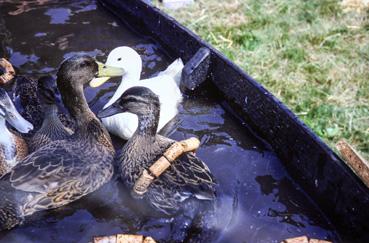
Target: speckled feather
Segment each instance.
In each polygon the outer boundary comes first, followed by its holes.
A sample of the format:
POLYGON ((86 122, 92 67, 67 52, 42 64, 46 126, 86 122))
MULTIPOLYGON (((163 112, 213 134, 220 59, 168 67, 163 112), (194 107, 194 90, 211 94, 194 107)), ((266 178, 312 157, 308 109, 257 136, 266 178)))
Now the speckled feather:
MULTIPOLYGON (((22 116, 33 124, 34 128, 31 132, 27 134, 28 137, 33 135, 37 131, 41 128, 44 117, 40 103, 37 97, 37 80, 30 79, 23 77, 17 77, 16 81, 17 85, 16 86, 15 94, 19 97, 20 103, 23 109, 20 112, 22 116)), ((58 116, 63 125, 69 129, 73 131, 76 129, 75 123, 71 117, 64 113, 59 112, 58 116)))
POLYGON ((85 139, 81 139, 73 136, 67 140, 55 141, 41 148, 33 153, 31 157, 28 157, 12 169, 10 178, 11 184, 14 188, 28 193, 27 199, 23 203, 22 210, 24 216, 32 214, 36 211, 60 207, 78 199, 95 190, 111 179, 113 172, 112 162, 114 153, 109 137, 105 137, 104 133, 91 131, 92 134, 99 134, 100 139, 104 143, 97 143, 91 136, 95 135, 86 135, 85 139), (109 144, 108 148, 103 144, 109 144))
MULTIPOLYGON (((15 142, 15 153, 14 157, 16 162, 23 160, 28 154, 28 147, 24 139, 16 132, 13 131, 11 132, 15 142)), ((4 154, 3 148, 0 145, 0 178, 11 170, 12 168, 6 160, 4 154)))
MULTIPOLYGON (((166 214, 173 214, 179 209, 183 200, 189 198, 193 195, 196 197, 207 200, 213 200, 215 197, 215 181, 207 165, 200 160, 192 153, 186 153, 173 162, 170 168, 151 184, 148 191, 144 196, 145 198, 153 207, 166 214)), ((129 188, 133 188, 134 184, 144 169, 149 168, 175 141, 165 137, 157 135, 153 138, 138 135, 133 137, 126 143, 119 156, 119 172, 123 180, 129 188)))
POLYGON ((66 139, 73 134, 73 131, 68 128, 64 127, 60 120, 56 116, 56 119, 50 121, 44 122, 44 123, 40 129, 28 140, 29 152, 33 152, 46 145, 54 141, 66 139))

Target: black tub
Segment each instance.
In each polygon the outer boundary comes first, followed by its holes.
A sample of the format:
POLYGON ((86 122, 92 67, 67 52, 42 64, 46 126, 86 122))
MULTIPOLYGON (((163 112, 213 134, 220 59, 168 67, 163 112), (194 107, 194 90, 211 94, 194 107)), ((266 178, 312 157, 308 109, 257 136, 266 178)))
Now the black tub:
POLYGON ((224 108, 236 115, 259 136, 267 141, 280 158, 290 174, 298 183, 314 200, 337 228, 343 240, 349 242, 355 241, 362 242, 369 242, 369 229, 368 225, 369 215, 369 190, 364 185, 336 154, 304 124, 282 103, 256 81, 223 55, 175 20, 151 5, 139 0, 101 0, 102 5, 108 9, 119 18, 135 28, 148 33, 164 47, 172 56, 180 56, 186 61, 201 47, 208 47, 211 51, 211 62, 208 80, 225 99, 224 108))
MULTIPOLYGON (((186 63, 202 46, 211 50, 209 73, 206 82, 194 93, 184 99, 178 116, 179 126, 169 135, 177 140, 195 136, 201 140, 201 146, 197 152, 198 156, 206 162, 218 180, 218 214, 220 234, 216 242, 279 242, 286 238, 306 235, 312 238, 327 239, 336 242, 369 242, 369 232, 366 220, 369 216, 367 207, 369 200, 368 189, 334 153, 329 147, 325 144, 290 111, 264 88, 212 47, 162 12, 141 0, 88 0, 82 1, 64 0, 60 1, 30 1, 22 5, 15 1, 0 1, 0 57, 6 56, 15 67, 18 74, 35 78, 45 74, 55 74, 59 64, 64 59, 78 53, 89 54, 102 61, 115 46, 125 45, 133 47, 142 55, 144 67, 142 77, 148 77, 163 69, 176 58, 181 57, 186 63)), ((172 218, 149 218, 144 216, 116 177, 97 191, 75 202, 58 209, 38 213, 29 218, 24 224, 9 231, 0 232, 0 242, 90 242, 93 236, 126 233, 150 235, 161 242, 170 242, 172 218)), ((86 88, 85 93, 91 109, 96 112, 102 108, 114 91, 117 83, 113 81, 98 89, 86 88)), ((117 149, 124 143, 120 139, 114 139, 117 149)), ((15 87, 9 86, 9 93, 15 87)), ((17 97, 12 96, 18 105, 17 97)))

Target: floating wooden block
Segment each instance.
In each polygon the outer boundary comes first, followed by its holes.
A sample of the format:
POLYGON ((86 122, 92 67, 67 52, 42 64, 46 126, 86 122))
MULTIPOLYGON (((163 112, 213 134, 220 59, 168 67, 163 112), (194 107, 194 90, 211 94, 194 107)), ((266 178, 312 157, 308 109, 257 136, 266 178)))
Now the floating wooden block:
POLYGON ((332 242, 324 240, 312 239, 310 239, 306 236, 302 236, 300 237, 290 238, 283 241, 281 242, 284 243, 332 243, 332 242))
POLYGON ((151 237, 146 237, 146 238, 142 235, 122 234, 116 234, 118 235, 108 236, 94 237, 93 243, 156 243, 156 241, 151 237))
POLYGON ((144 243, 156 243, 156 241, 151 237, 146 237, 143 242, 144 243))
POLYGON ((106 236, 98 237, 94 237, 94 243, 116 243, 117 239, 118 238, 114 235, 115 236, 106 236))
POLYGON ((134 235, 122 234, 118 234, 116 243, 142 243, 144 239, 145 238, 141 235, 134 235))
POLYGON ((307 237, 306 236, 302 236, 300 237, 290 238, 283 241, 281 242, 284 243, 309 243, 309 241, 307 237))
POLYGON ((332 242, 324 240, 312 239, 310 239, 309 243, 332 243, 332 242))

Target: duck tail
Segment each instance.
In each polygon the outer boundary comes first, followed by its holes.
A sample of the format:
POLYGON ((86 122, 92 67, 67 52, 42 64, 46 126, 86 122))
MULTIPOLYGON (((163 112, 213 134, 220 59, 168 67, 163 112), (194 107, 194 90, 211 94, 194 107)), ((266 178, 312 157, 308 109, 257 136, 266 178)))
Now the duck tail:
POLYGON ((1 197, 0 204, 0 231, 7 230, 8 230, 22 223, 23 221, 23 217, 20 211, 20 208, 18 203, 17 202, 16 197, 16 193, 14 189, 10 187, 9 182, 4 181, 0 181, 0 199, 1 197))
POLYGON ((167 67, 167 69, 159 73, 161 74, 158 75, 168 75, 174 78, 174 79, 178 86, 180 83, 181 77, 184 66, 183 62, 181 58, 178 58, 171 64, 167 67))

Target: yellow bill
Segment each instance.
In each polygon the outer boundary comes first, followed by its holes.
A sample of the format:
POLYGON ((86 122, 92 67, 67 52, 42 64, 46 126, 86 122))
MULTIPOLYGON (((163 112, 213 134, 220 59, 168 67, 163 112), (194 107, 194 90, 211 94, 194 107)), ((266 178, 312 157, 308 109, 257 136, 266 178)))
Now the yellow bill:
POLYGON ((97 77, 91 80, 89 84, 91 87, 95 88, 100 86, 110 79, 112 77, 117 77, 122 76, 126 73, 125 72, 123 68, 114 67, 106 65, 100 62, 96 62, 98 65, 98 72, 97 77))

